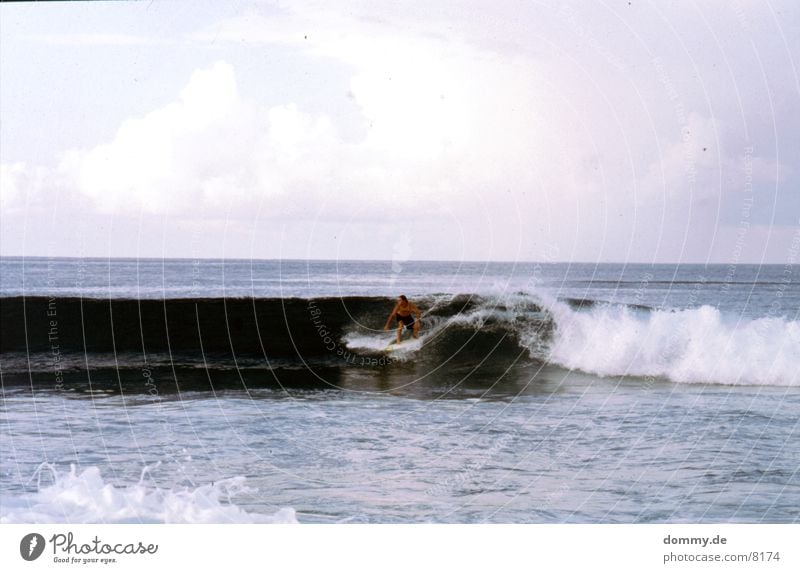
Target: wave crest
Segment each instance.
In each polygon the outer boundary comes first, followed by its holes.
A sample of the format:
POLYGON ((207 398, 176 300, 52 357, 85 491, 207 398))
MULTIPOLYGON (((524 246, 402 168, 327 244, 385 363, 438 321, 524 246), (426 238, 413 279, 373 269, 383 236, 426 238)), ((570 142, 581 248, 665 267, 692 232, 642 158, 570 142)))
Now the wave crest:
POLYGON ((549 362, 603 376, 658 377, 684 383, 704 383, 797 386, 800 360, 800 323, 782 318, 749 319, 724 315, 717 309, 707 306, 676 311, 656 310, 645 312, 623 306, 601 305, 584 312, 576 312, 561 302, 550 307, 556 323, 548 356, 549 362))
POLYGON ((44 487, 40 485, 36 492, 17 496, 3 495, 1 523, 298 523, 292 508, 284 508, 271 515, 246 512, 230 501, 234 495, 248 491, 244 477, 239 476, 218 481, 213 484, 189 488, 166 490, 144 484, 145 469, 139 482, 126 486, 116 486, 105 482, 98 467, 91 466, 79 472, 73 464, 68 472, 62 472, 49 464, 43 464, 34 476, 41 482, 43 471, 50 470, 53 483, 44 487))

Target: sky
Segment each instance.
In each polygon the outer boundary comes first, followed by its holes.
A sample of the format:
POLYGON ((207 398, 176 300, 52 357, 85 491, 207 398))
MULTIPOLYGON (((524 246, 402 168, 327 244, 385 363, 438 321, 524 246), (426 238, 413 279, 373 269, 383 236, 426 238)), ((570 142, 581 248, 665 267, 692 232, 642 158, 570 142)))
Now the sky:
POLYGON ((800 232, 800 4, 791 0, 629 1, 370 2, 152 1, 138 2, 3 3, 0 7, 0 256, 44 256, 552 261, 671 263, 796 263, 800 232))

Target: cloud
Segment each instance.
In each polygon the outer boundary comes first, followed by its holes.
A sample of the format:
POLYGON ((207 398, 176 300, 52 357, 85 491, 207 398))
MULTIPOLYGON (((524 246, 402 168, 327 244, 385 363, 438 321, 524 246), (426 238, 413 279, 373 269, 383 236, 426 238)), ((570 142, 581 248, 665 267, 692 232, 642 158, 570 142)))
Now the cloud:
MULTIPOLYGON (((412 47, 395 39, 381 40, 381 57, 354 56, 350 93, 368 125, 361 140, 347 141, 339 133, 333 119, 324 113, 311 114, 292 101, 273 106, 240 96, 235 69, 224 61, 194 73, 176 101, 143 117, 125 120, 113 140, 89 150, 74 150, 65 155, 59 170, 104 212, 130 212, 218 214, 223 206, 227 217, 262 207, 264 216, 310 216, 324 209, 326 216, 394 219, 391 210, 398 200, 411 207, 425 206, 424 217, 436 211, 438 206, 452 207, 489 186, 500 185, 534 153, 539 136, 533 126, 538 110, 529 111, 529 97, 535 86, 517 63, 506 65, 485 55, 467 52, 447 54, 442 44, 423 41, 412 47), (502 85, 505 97, 497 97, 492 90, 502 85)), ((351 39, 347 54, 369 53, 367 38, 358 49, 351 39)))
MULTIPOLYGON (((782 134, 782 157, 770 155, 771 134, 748 110, 765 111, 758 88, 737 90, 736 79, 754 77, 744 57, 724 62, 694 48, 708 34, 679 14, 661 14, 680 24, 688 40, 675 52, 673 40, 651 35, 638 10, 619 15, 593 7, 569 12, 545 9, 527 26, 516 25, 516 8, 497 7, 497 22, 483 22, 483 9, 461 16, 461 8, 444 7, 428 18, 355 6, 353 12, 292 4, 287 10, 265 6, 216 22, 188 38, 208 59, 197 67, 182 89, 165 97, 173 102, 121 122, 114 136, 91 148, 70 150, 49 176, 91 203, 97 212, 131 218, 143 213, 162 214, 172 221, 235 232, 219 222, 232 221, 240 237, 280 228, 291 229, 287 245, 313 244, 308 257, 346 237, 335 255, 392 257, 400 231, 410 234, 413 245, 436 245, 438 257, 533 258, 547 245, 558 245, 559 259, 686 257, 685 247, 700 261, 714 240, 715 226, 738 223, 745 149, 754 144, 751 166, 754 194, 778 200, 780 213, 795 203, 776 190, 791 184, 785 165, 794 145, 782 134)), ((3 194, 19 204, 24 180, 18 168, 3 194)), ((754 207, 753 224, 764 224, 769 214, 754 207)), ((276 237, 258 235, 266 244, 276 237)))
POLYGON ((12 164, 0 164, 0 207, 4 210, 9 209, 17 203, 21 194, 19 180, 26 175, 26 164, 19 162, 12 164))
MULTIPOLYGON (((423 219, 438 219, 438 229, 470 252, 481 248, 482 256, 497 257, 497 252, 535 252, 543 241, 569 245, 571 254, 596 250, 614 252, 635 243, 637 255, 658 250, 663 232, 653 234, 653 225, 685 224, 687 208, 695 201, 720 198, 720 169, 732 165, 715 120, 690 111, 677 125, 672 106, 665 108, 669 121, 659 134, 665 144, 637 141, 642 112, 619 113, 614 100, 615 88, 587 80, 582 70, 558 70, 525 57, 508 55, 441 38, 398 33, 376 25, 347 22, 348 34, 334 34, 330 20, 317 26, 327 33, 303 35, 303 23, 250 16, 225 22, 215 34, 216 42, 244 38, 251 43, 290 45, 325 61, 338 61, 349 77, 349 92, 366 126, 360 138, 344 139, 336 114, 306 111, 296 102, 272 104, 241 96, 235 67, 223 61, 194 73, 176 101, 145 116, 124 122, 113 141, 90 150, 70 152, 62 163, 61 171, 72 174, 78 188, 105 212, 166 213, 179 217, 278 220, 327 220, 346 227, 363 223, 396 224, 399 213, 411 213, 422 242, 434 241, 435 228, 424 229, 423 219)), ((351 229, 348 234, 364 239, 381 232, 351 229)))
POLYGON ((170 212, 191 208, 195 202, 220 184, 220 178, 228 179, 233 187, 241 175, 241 170, 236 168, 237 159, 231 157, 232 131, 247 123, 246 112, 239 98, 234 71, 230 65, 220 62, 209 68, 194 73, 176 101, 139 118, 127 119, 119 128, 113 140, 89 150, 73 150, 66 153, 58 169, 73 182, 78 191, 92 199, 100 210, 107 212, 122 210, 153 212, 170 212))
POLYGON ((24 209, 31 199, 39 200, 51 174, 44 168, 32 166, 24 162, 0 163, 0 209, 5 213, 14 213, 24 209))
POLYGON ((91 33, 89 34, 62 34, 34 35, 30 37, 31 42, 60 46, 106 47, 121 46, 163 46, 170 42, 165 39, 159 39, 151 37, 126 34, 91 33))

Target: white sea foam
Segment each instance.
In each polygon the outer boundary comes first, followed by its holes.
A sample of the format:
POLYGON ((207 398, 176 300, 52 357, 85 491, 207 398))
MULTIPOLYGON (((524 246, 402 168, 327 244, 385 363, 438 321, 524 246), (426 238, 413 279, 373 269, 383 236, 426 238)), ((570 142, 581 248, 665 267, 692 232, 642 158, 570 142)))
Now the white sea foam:
POLYGON ((575 311, 566 304, 552 302, 547 305, 555 320, 555 328, 547 359, 559 365, 605 376, 623 375, 666 378, 675 382, 757 385, 800 386, 800 323, 782 318, 765 318, 751 319, 735 316, 726 316, 710 306, 674 311, 661 310, 643 311, 623 306, 603 305, 584 311, 575 311))
POLYGON ((220 480, 211 485, 202 485, 195 488, 161 489, 144 483, 145 471, 138 483, 125 486, 115 486, 105 481, 97 467, 92 466, 79 471, 72 465, 69 472, 62 472, 48 464, 42 464, 35 477, 41 478, 43 472, 52 473, 53 483, 39 488, 36 492, 19 495, 3 494, 0 523, 297 523, 295 512, 292 508, 284 508, 271 515, 247 512, 231 502, 233 496, 248 491, 244 476, 220 480))
MULTIPOLYGON (((504 331, 512 336, 537 359, 561 366, 603 376, 628 376, 661 378, 683 383, 704 383, 753 385, 800 386, 800 322, 781 317, 750 318, 724 313, 710 306, 679 310, 653 310, 601 303, 587 309, 578 310, 543 293, 528 294, 517 293, 483 297, 478 305, 468 311, 448 316, 427 316, 423 323, 423 336, 418 340, 405 342, 390 354, 400 360, 411 357, 428 344, 448 335, 449 328, 465 328, 476 331, 504 331)), ((343 338, 348 348, 355 350, 383 351, 388 343, 386 336, 351 333, 343 338)))
POLYGON ((414 339, 410 339, 404 338, 400 345, 392 344, 395 339, 389 339, 384 335, 369 335, 352 333, 347 335, 343 339, 348 349, 358 352, 379 353, 384 353, 393 360, 398 360, 402 361, 408 359, 421 348, 430 334, 414 339))
POLYGON ((428 342, 436 338, 440 331, 459 317, 449 317, 445 319, 441 317, 425 317, 423 321, 423 329, 418 338, 412 338, 408 332, 404 331, 400 345, 394 344, 396 337, 396 328, 391 328, 388 332, 379 332, 365 333, 357 331, 349 332, 343 337, 343 341, 348 349, 356 352, 385 353, 395 359, 402 360, 408 358, 419 350, 428 342))

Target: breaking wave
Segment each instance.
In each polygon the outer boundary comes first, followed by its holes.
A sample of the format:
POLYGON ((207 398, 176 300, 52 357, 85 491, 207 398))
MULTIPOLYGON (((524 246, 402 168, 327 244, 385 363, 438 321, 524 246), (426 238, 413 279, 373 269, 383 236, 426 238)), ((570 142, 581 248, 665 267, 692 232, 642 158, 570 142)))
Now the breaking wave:
POLYGON ((143 470, 140 482, 119 487, 105 481, 97 467, 91 466, 79 471, 73 465, 68 472, 61 471, 49 464, 42 464, 33 477, 39 484, 35 492, 15 495, 7 493, 3 494, 0 523, 297 523, 295 512, 292 508, 284 508, 271 515, 248 512, 235 505, 231 500, 235 495, 248 492, 244 477, 239 476, 192 488, 162 489, 146 483, 147 470, 143 470), (47 485, 40 485, 43 480, 51 482, 47 485))
POLYGON ((420 339, 404 341, 400 346, 386 349, 395 336, 393 327, 386 333, 382 327, 394 301, 384 297, 343 297, 339 298, 119 300, 33 297, 0 298, 3 328, 0 353, 6 383, 29 382, 30 373, 60 371, 79 373, 96 368, 113 371, 162 368, 165 376, 178 370, 271 372, 266 384, 289 379, 308 380, 307 369, 324 368, 340 371, 356 363, 385 367, 397 362, 409 362, 430 369, 443 364, 454 367, 490 362, 499 364, 544 363, 603 376, 649 377, 688 383, 800 386, 800 322, 781 317, 749 318, 725 314, 709 306, 676 310, 610 304, 591 300, 555 300, 536 294, 517 293, 503 296, 430 295, 414 299, 424 312, 420 339))

